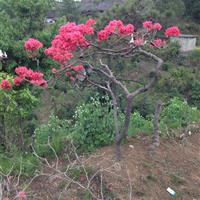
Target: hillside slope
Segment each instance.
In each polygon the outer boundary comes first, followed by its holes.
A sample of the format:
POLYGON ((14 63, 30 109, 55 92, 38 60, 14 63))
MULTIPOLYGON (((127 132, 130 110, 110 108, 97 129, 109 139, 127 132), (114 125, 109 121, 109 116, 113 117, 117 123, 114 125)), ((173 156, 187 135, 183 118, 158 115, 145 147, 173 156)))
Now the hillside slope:
MULTIPOLYGON (((160 147, 155 151, 149 151, 150 138, 141 134, 135 138, 130 138, 127 144, 124 144, 122 148, 124 159, 118 163, 115 162, 114 157, 113 147, 105 147, 98 150, 95 153, 84 159, 84 163, 87 168, 85 169, 102 169, 102 181, 105 187, 104 200, 169 200, 174 198, 166 191, 168 187, 172 188, 177 194, 174 199, 181 200, 200 200, 200 135, 196 133, 181 140, 180 138, 175 139, 162 139, 160 147)), ((77 185, 72 184, 66 188, 67 183, 62 181, 53 172, 51 176, 46 178, 42 177, 34 180, 30 188, 29 199, 38 200, 58 199, 60 194, 60 200, 94 200, 90 195, 77 185)), ((79 181, 82 185, 86 184, 84 175, 79 173, 81 171, 73 172, 74 180, 79 181)), ((101 185, 96 178, 94 189, 100 200, 100 190, 96 189, 101 185)), ((62 157, 60 163, 63 169, 66 169, 67 164, 62 157)))

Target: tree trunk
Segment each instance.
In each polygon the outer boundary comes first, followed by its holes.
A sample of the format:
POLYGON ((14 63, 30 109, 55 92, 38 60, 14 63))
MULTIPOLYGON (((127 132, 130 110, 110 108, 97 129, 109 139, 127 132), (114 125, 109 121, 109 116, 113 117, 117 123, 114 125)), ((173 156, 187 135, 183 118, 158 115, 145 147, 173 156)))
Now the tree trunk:
POLYGON ((20 115, 19 122, 19 135, 20 133, 19 137, 19 141, 20 149, 23 150, 24 150, 24 136, 23 127, 22 123, 23 125, 22 118, 20 115))
POLYGON ((120 161, 122 157, 121 154, 121 143, 120 138, 118 139, 116 135, 115 148, 116 160, 119 161, 120 161))
POLYGON ((5 128, 5 124, 4 115, 1 115, 0 118, 0 145, 1 145, 6 148, 6 141, 5 136, 6 138, 5 128))
POLYGON ((110 86, 109 82, 108 84, 107 82, 107 86, 112 98, 113 105, 114 109, 113 114, 114 121, 115 137, 115 151, 116 159, 117 161, 121 160, 121 147, 120 149, 121 144, 121 140, 122 136, 119 128, 119 119, 118 108, 119 110, 118 104, 117 97, 110 86))
POLYGON ((154 120, 153 124, 154 128, 153 132, 152 143, 153 147, 158 147, 160 143, 159 137, 160 137, 161 130, 160 129, 160 116, 162 109, 162 102, 160 101, 158 101, 155 109, 154 120))
POLYGON ((128 136, 128 131, 130 120, 131 115, 133 106, 132 104, 133 98, 128 97, 127 100, 127 104, 125 112, 125 119, 122 133, 122 137, 125 138, 128 136))

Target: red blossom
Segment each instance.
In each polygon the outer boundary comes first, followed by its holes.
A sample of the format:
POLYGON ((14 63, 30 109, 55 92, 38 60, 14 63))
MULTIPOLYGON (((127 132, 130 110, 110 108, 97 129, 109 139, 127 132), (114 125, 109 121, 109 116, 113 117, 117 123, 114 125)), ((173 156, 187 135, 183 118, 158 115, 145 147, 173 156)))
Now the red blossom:
POLYGON ((88 48, 90 44, 85 37, 85 36, 94 34, 94 30, 92 26, 93 25, 95 24, 95 20, 90 19, 85 23, 87 24, 81 24, 77 25, 76 23, 70 22, 60 27, 58 36, 57 34, 50 45, 53 45, 49 48, 45 50, 45 54, 52 58, 54 60, 62 64, 64 64, 68 61, 73 57, 73 51, 77 50, 77 48, 88 48))
POLYGON ((134 26, 131 24, 127 24, 129 25, 119 27, 119 33, 122 35, 126 35, 130 34, 134 32, 134 26))
POLYGON ((181 32, 180 34, 180 29, 176 26, 171 26, 173 27, 169 27, 167 30, 166 28, 165 35, 167 37, 180 36, 181 32))
POLYGON ((153 25, 153 29, 160 30, 162 29, 162 27, 160 23, 156 23, 154 24, 153 25))
POLYGON ((46 81, 42 79, 40 80, 31 80, 30 83, 34 85, 46 88, 48 85, 47 81, 46 81))
POLYGON ((53 69, 51 70, 53 74, 54 72, 54 74, 58 72, 59 71, 55 68, 51 68, 53 69))
POLYGON ((28 70, 26 66, 20 66, 16 68, 15 69, 16 74, 20 76, 21 77, 25 77, 27 73, 28 70))
POLYGON ((12 83, 11 85, 10 81, 6 80, 2 80, 0 84, 0 88, 4 89, 5 90, 10 90, 12 87, 12 83))
POLYGON ((143 22, 143 27, 150 31, 151 30, 154 28, 153 22, 151 21, 147 21, 143 22))
POLYGON ((73 81, 77 80, 72 76, 70 76, 70 80, 73 81))
POLYGON ((143 45, 144 43, 144 42, 143 38, 136 38, 138 39, 134 40, 134 45, 139 46, 143 45))
POLYGON ((25 199, 26 197, 26 193, 24 191, 20 191, 17 196, 22 199, 25 199))
POLYGON ((154 40, 150 46, 151 48, 162 47, 166 45, 166 41, 159 38, 158 38, 154 40))
POLYGON ((44 73, 39 72, 35 72, 31 70, 29 70, 27 74, 27 78, 31 80, 37 81, 38 80, 42 80, 44 75, 42 74, 44 73))
POLYGON ((81 65, 77 65, 79 66, 72 66, 71 69, 75 71, 82 71, 86 69, 81 65))
POLYGON ((25 80, 37 86, 46 87, 47 87, 47 81, 44 80, 43 77, 44 76, 43 73, 35 71, 31 70, 33 69, 28 69, 28 68, 24 66, 20 66, 16 68, 15 71, 18 76, 14 80, 15 85, 20 85, 23 81, 24 80, 25 80))
POLYGON ((107 40, 111 34, 115 33, 115 32, 120 34, 121 35, 129 35, 133 33, 135 28, 134 27, 132 24, 124 25, 122 21, 118 20, 112 20, 114 21, 110 21, 108 25, 106 26, 105 27, 103 30, 99 31, 97 35, 98 39, 99 42, 107 40))
POLYGON ((25 47, 26 50, 31 51, 37 50, 43 47, 43 44, 39 41, 33 38, 29 38, 25 43, 24 47, 25 47))
POLYGON ((109 31, 110 30, 102 30, 99 32, 98 33, 97 37, 98 35, 98 40, 101 41, 107 40, 108 39, 110 34, 109 31))
POLYGON ((70 72, 66 72, 65 75, 69 77, 73 76, 72 75, 70 72))
POLYGON ((90 19, 87 20, 86 25, 91 26, 96 24, 96 21, 95 20, 90 18, 90 19))
POLYGON ((14 85, 19 86, 24 80, 25 79, 19 76, 17 77, 15 77, 14 80, 14 85))
POLYGON ((46 55, 47 55, 53 59, 53 60, 57 61, 62 64, 64 64, 64 63, 72 58, 73 58, 73 54, 67 51, 65 51, 59 48, 51 47, 49 48, 44 51, 46 55))

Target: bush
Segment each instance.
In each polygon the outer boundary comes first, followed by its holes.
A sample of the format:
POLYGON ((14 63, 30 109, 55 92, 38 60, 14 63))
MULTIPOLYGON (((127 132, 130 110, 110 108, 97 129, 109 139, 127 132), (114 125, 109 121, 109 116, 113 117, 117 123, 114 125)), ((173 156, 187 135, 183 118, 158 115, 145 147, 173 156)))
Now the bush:
POLYGON ((139 112, 134 112, 136 113, 133 113, 131 117, 129 129, 128 134, 131 136, 136 135, 138 133, 143 132, 149 134, 151 134, 153 130, 153 125, 151 120, 145 119, 145 118, 141 116, 139 112))
POLYGON ((198 122, 200 116, 200 112, 197 109, 197 108, 189 106, 186 101, 182 101, 179 99, 175 97, 176 98, 171 99, 169 103, 163 110, 161 116, 161 123, 168 127, 169 128, 174 129, 181 128, 186 126, 190 123, 194 122, 198 122))
POLYGON ((28 177, 33 176, 37 169, 40 165, 39 160, 34 155, 30 153, 22 154, 17 152, 17 153, 10 155, 1 153, 0 156, 0 171, 4 173, 5 174, 9 173, 9 172, 11 169, 13 174, 17 174, 21 173, 22 176, 26 176, 28 177))
POLYGON ((200 66, 200 47, 195 49, 191 52, 190 53, 188 57, 190 64, 190 65, 195 66, 200 66))
POLYGON ((73 139, 78 146, 82 149, 87 150, 85 151, 90 151, 98 147, 110 144, 113 140, 114 134, 112 106, 109 100, 108 96, 101 97, 101 100, 97 95, 95 98, 91 98, 91 100, 87 103, 82 104, 82 105, 77 107, 76 109, 74 118, 75 122, 72 135, 73 139))
POLYGON ((63 150, 64 150, 66 143, 69 139, 70 137, 70 133, 69 135, 70 130, 69 129, 70 125, 69 121, 59 119, 57 116, 51 115, 47 124, 42 124, 40 127, 36 128, 35 132, 34 146, 37 153, 41 156, 48 156, 53 155, 53 153, 51 149, 48 145, 48 140, 57 153, 59 153, 63 150))
MULTIPOLYGON (((196 122, 198 122, 200 118, 200 112, 196 107, 192 107, 185 101, 183 101, 176 97, 173 97, 169 102, 163 109, 161 115, 161 123, 160 121, 162 135, 163 134, 164 136, 166 132, 166 128, 169 129, 179 129, 184 127, 191 123, 196 122)), ((144 118, 139 112, 136 112, 132 114, 130 124, 129 131, 129 135, 132 136, 137 134, 138 133, 143 132, 149 134, 153 133, 153 117, 148 119, 144 118)))
POLYGON ((186 67, 174 65, 172 65, 167 72, 164 72, 155 89, 155 93, 157 93, 157 96, 161 96, 165 98, 165 99, 170 98, 176 97, 183 98, 187 99, 188 103, 193 105, 199 108, 200 104, 200 94, 199 90, 200 86, 199 82, 200 74, 199 69, 195 67, 186 67))
POLYGON ((154 53, 158 56, 160 57, 165 61, 170 61, 178 58, 176 57, 179 55, 180 45, 179 46, 178 42, 170 42, 168 45, 163 48, 158 50, 159 49, 152 49, 150 50, 154 52, 152 53, 154 53))

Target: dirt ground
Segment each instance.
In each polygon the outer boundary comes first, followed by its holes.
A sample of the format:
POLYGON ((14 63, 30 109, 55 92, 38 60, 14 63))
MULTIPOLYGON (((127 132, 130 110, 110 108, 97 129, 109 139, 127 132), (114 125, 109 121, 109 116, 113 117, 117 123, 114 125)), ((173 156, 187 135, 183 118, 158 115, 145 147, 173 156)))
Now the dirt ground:
MULTIPOLYGON (((200 200, 200 134, 196 134, 181 140, 177 139, 177 140, 162 139, 160 146, 156 151, 152 152, 149 147, 150 141, 150 137, 140 136, 136 138, 130 138, 128 144, 123 146, 123 158, 116 168, 116 172, 117 176, 128 179, 129 181, 124 180, 120 177, 117 182, 116 175, 111 176, 106 176, 108 183, 112 184, 113 189, 118 195, 119 199, 129 200, 130 189, 132 192, 132 199, 137 200, 168 200, 172 199, 183 200, 200 200), (174 199, 166 190, 169 187, 172 188, 177 194, 174 199), (132 188, 129 186, 131 181, 132 188)), ((113 148, 106 147, 97 151, 101 153, 105 152, 106 158, 102 164, 108 166, 112 164, 113 148)))
MULTIPOLYGON (((151 138, 142 134, 139 135, 135 138, 129 138, 127 143, 122 146, 123 158, 120 162, 115 162, 114 155, 114 146, 104 147, 96 151, 96 152, 85 159, 84 163, 87 168, 98 169, 102 169, 101 179, 104 184, 106 189, 106 193, 112 193, 112 195, 104 196, 103 200, 168 200, 172 199, 183 200, 200 200, 200 134, 195 133, 182 140, 178 138, 176 139, 161 139, 160 147, 154 151, 150 151, 151 138), (176 192, 176 196, 172 197, 167 191, 168 186, 176 192)), ((28 196, 27 199, 40 200, 91 200, 95 199, 85 193, 83 193, 81 188, 76 185, 70 186, 68 191, 62 192, 66 184, 56 177, 53 176, 49 177, 40 177, 34 180, 27 192, 28 196)), ((79 174, 78 180, 84 184, 85 177, 79 174)), ((61 163, 62 167, 65 167, 65 162, 61 163)), ((97 188, 100 182, 96 183, 97 188)))

